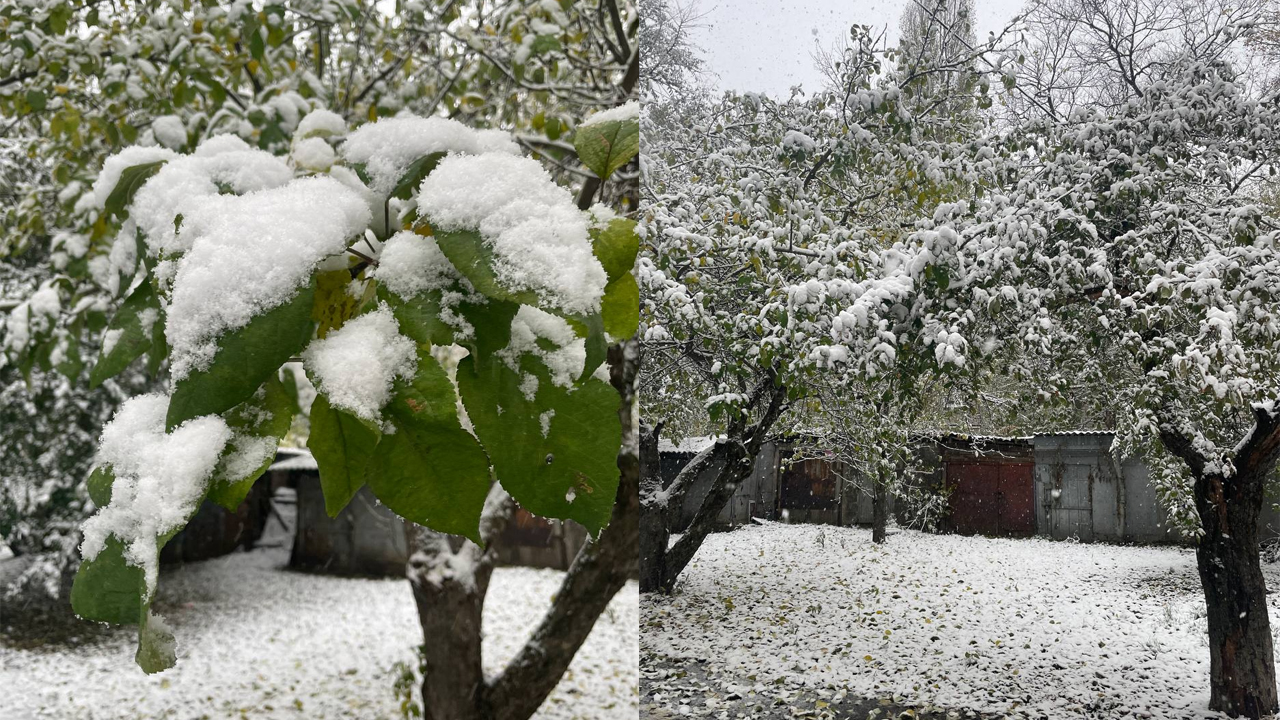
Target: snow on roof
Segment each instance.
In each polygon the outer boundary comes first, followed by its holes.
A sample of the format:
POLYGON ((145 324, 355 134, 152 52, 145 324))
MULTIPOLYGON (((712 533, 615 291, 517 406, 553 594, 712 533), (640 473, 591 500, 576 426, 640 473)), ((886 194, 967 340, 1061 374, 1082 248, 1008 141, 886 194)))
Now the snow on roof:
POLYGON ((277 459, 267 470, 272 471, 318 471, 318 465, 314 457, 309 450, 298 448, 282 448, 277 453, 277 459))
POLYGON ((659 452, 695 453, 700 452, 713 445, 720 436, 698 436, 682 438, 677 444, 667 439, 659 439, 659 452))

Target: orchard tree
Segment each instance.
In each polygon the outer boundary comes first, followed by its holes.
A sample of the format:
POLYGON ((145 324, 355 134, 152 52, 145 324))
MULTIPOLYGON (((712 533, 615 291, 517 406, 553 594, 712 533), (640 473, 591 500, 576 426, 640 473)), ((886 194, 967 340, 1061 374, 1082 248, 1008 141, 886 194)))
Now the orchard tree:
MULTIPOLYGON (((110 259, 127 296, 105 333, 92 378, 100 382, 143 356, 169 367, 168 390, 128 400, 104 429, 88 491, 100 510, 84 524, 83 561, 72 591, 73 608, 85 619, 139 625, 138 664, 151 673, 173 665, 174 636, 149 609, 158 578, 158 550, 189 520, 204 497, 234 509, 273 457, 295 409, 280 366, 299 355, 319 394, 312 405, 309 445, 318 461, 328 511, 335 515, 366 483, 383 504, 419 526, 409 571, 428 644, 423 704, 432 717, 528 717, 540 705, 626 575, 635 538, 636 446, 631 433, 634 399, 637 288, 631 270, 638 242, 633 223, 599 207, 589 214, 504 132, 473 130, 449 119, 406 116, 374 122, 348 134, 340 115, 319 109, 301 117, 287 162, 230 135, 213 136, 185 155, 160 147, 130 147, 108 159, 91 192, 100 216, 124 221, 110 259), (594 535, 570 569, 555 603, 527 646, 497 679, 484 678, 479 662, 480 614, 498 536, 515 503, 544 516, 577 520, 594 535)), ((583 163, 606 179, 636 154, 636 105, 632 103, 588 117, 574 136, 583 163)))

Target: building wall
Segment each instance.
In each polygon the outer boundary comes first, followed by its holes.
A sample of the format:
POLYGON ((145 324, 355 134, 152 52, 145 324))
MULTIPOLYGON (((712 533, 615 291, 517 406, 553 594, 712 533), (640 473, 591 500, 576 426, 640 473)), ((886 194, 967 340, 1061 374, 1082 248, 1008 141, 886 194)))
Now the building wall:
POLYGON ((1074 537, 1082 541, 1156 543, 1181 541, 1179 533, 1167 523, 1165 510, 1158 502, 1154 488, 1148 480, 1148 468, 1139 458, 1118 460, 1110 454, 1111 433, 1080 433, 1044 435, 1035 437, 1037 520, 1039 534, 1058 539, 1074 537))

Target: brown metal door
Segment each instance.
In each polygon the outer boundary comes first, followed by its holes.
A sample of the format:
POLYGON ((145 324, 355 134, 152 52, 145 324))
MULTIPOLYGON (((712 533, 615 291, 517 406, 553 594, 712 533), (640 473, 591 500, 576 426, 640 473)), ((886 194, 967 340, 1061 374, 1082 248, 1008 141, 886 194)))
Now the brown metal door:
POLYGON ((999 466, 1001 503, 1000 516, 1000 534, 1008 536, 1029 536, 1035 533, 1035 517, 1033 471, 1033 463, 1006 463, 999 466))
POLYGON ((987 463, 953 461, 946 464, 947 481, 951 488, 950 501, 952 531, 962 534, 999 535, 1000 531, 1001 488, 999 466, 987 463))

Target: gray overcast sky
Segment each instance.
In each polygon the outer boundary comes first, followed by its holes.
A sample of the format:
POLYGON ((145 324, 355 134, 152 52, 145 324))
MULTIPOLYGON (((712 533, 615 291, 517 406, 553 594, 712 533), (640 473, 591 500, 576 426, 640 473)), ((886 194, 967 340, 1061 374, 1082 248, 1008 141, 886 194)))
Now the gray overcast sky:
MULTIPOLYGON (((703 23, 707 26, 697 35, 697 42, 705 51, 708 66, 719 78, 708 78, 718 89, 761 92, 785 97, 793 84, 801 84, 807 92, 819 90, 822 80, 811 58, 816 41, 829 48, 847 34, 849 26, 856 23, 880 27, 888 26, 889 43, 896 42, 899 18, 908 0, 698 0, 698 8, 706 14, 703 23)), ((984 39, 989 32, 1001 30, 1024 4, 1023 0, 975 0, 975 35, 984 39)))

